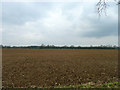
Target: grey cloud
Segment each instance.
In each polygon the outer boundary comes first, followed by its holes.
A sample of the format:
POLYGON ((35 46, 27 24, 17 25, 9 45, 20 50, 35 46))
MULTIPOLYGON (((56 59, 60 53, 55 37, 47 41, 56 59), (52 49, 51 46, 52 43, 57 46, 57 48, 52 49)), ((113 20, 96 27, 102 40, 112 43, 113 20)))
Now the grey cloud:
POLYGON ((12 45, 21 45, 42 44, 40 43, 47 44, 64 45, 77 44, 81 41, 83 43, 79 43, 88 45, 86 44, 92 45, 95 39, 97 44, 103 43, 103 45, 106 39, 106 43, 114 44, 116 40, 115 39, 117 36, 117 21, 116 16, 117 12, 112 11, 112 14, 109 15, 111 16, 105 17, 99 21, 96 12, 95 14, 94 4, 84 3, 86 4, 80 3, 4 3, 3 6, 3 26, 4 24, 3 31, 3 44, 12 45), (108 38, 106 37, 110 37, 112 39, 111 42, 108 42, 108 38), (107 38, 105 39, 102 38, 107 38))
POLYGON ((24 24, 25 22, 37 20, 39 18, 45 17, 46 13, 50 8, 51 10, 51 6, 53 5, 46 3, 27 3, 19 2, 21 3, 15 2, 12 3, 8 2, 3 2, 2 5, 2 20, 3 24, 9 24, 7 25, 11 24, 15 25, 24 24))
POLYGON ((99 38, 109 36, 117 36, 118 34, 118 27, 117 22, 113 21, 113 24, 112 21, 110 23, 109 21, 107 22, 103 23, 105 22, 101 23, 97 22, 97 26, 96 24, 93 24, 91 28, 87 28, 89 29, 93 29, 94 30, 84 33, 83 34, 84 37, 94 37, 99 38))

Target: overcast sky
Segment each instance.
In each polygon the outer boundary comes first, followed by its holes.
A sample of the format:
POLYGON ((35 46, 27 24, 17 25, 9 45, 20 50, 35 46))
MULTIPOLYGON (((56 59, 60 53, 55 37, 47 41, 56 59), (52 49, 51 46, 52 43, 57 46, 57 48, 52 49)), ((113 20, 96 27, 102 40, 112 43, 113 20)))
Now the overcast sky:
POLYGON ((117 5, 109 3, 110 6, 108 7, 107 12, 107 16, 103 15, 105 14, 103 13, 99 20, 98 14, 96 12, 96 2, 60 2, 62 3, 56 2, 3 2, 2 5, 2 22, 3 26, 2 37, 2 44, 5 45, 39 45, 43 44, 48 45, 82 45, 117 45, 118 43, 118 35, 117 37, 118 31, 118 10, 117 5))

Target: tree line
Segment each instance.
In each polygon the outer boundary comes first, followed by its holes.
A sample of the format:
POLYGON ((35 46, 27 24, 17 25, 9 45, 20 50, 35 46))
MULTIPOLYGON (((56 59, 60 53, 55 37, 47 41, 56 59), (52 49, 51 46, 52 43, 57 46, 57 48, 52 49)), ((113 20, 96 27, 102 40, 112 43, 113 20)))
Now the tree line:
POLYGON ((93 46, 92 45, 90 46, 83 46, 85 47, 81 46, 73 46, 75 45, 67 46, 68 45, 61 46, 49 45, 45 45, 43 44, 39 46, 6 46, 0 45, 0 48, 22 48, 35 49, 119 49, 119 47, 118 47, 114 45, 115 46, 107 45, 93 46))

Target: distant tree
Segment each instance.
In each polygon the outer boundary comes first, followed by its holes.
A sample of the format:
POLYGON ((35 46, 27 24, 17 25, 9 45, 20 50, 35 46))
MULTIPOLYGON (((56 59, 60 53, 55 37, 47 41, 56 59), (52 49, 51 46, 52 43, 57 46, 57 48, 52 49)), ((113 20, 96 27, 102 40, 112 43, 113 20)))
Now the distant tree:
POLYGON ((46 46, 43 44, 41 44, 41 46, 46 46))
POLYGON ((2 46, 4 45, 0 45, 0 48, 4 47, 2 46))
POLYGON ((70 48, 74 48, 74 45, 71 45, 70 48))

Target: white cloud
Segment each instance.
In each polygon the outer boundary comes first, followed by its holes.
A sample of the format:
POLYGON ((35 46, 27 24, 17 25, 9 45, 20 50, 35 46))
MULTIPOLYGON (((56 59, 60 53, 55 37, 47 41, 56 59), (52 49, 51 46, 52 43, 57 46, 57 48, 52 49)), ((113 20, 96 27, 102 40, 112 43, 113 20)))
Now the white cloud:
MULTIPOLYGON (((23 9, 21 9, 21 12, 17 11, 17 9, 13 10, 13 7, 12 10, 17 13, 18 12, 24 19, 24 14, 26 18, 29 14, 33 13, 30 18, 33 18, 33 20, 29 20, 29 18, 21 21, 20 23, 15 23, 15 21, 14 20, 13 24, 8 23, 4 23, 3 32, 3 44, 8 45, 31 45, 35 44, 36 45, 45 44, 64 45, 96 45, 113 44, 111 45, 117 44, 117 36, 116 34, 117 30, 112 30, 115 29, 116 29, 117 19, 117 11, 116 13, 115 9, 110 9, 110 15, 107 17, 102 17, 100 21, 98 19, 96 14, 93 9, 94 7, 94 3, 68 3, 48 3, 43 6, 41 5, 45 3, 40 4, 40 6, 37 2, 37 8, 34 4, 34 9, 27 9, 30 7, 23 7, 27 4, 21 4, 23 5, 21 8, 21 5, 18 7, 23 9), (110 30, 107 30, 109 25, 111 26, 110 30), (26 10, 30 10, 29 11, 26 16, 26 10), (48 6, 48 10, 47 8, 48 6), (34 13, 35 11, 35 15, 34 13)), ((7 17, 11 17, 12 14, 8 14, 4 13, 7 17)), ((6 20, 5 22, 12 22, 12 19, 9 19, 9 21, 6 20)), ((27 5, 29 6, 29 2, 27 5)), ((9 9, 10 11, 10 7, 11 7, 10 5, 9 9)), ((19 20, 18 16, 17 15, 18 20, 19 20)), ((21 20, 21 16, 19 16, 20 18, 21 20)), ((3 8, 7 8, 7 5, 6 7, 3 8)), ((16 15, 14 16, 15 18, 16 16, 16 15)), ((12 12, 7 12, 10 13, 12 12)))
MULTIPOLYGON (((93 2, 98 2, 98 0, 2 0, 2 2, 90 2, 88 3, 93 2)), ((109 2, 114 2, 114 0, 109 0, 109 2)))

